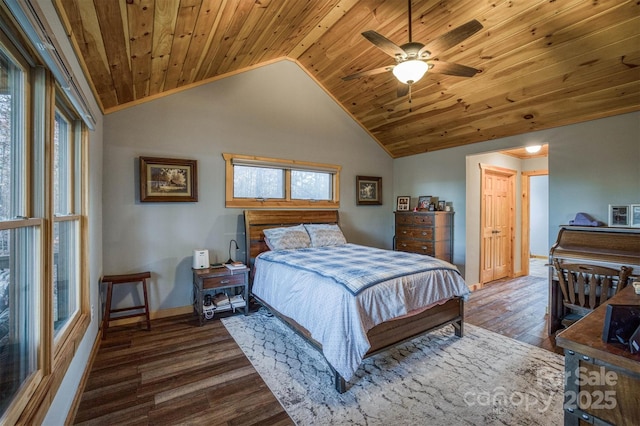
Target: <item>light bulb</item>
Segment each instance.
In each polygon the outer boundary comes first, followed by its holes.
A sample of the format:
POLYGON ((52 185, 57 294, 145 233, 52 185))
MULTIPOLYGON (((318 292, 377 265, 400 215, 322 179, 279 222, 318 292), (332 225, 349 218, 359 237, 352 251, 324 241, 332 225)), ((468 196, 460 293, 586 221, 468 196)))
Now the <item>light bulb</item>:
POLYGON ((525 148, 528 153, 536 153, 540 151, 541 147, 541 145, 531 145, 533 146, 528 146, 525 148))
POLYGON ((409 60, 402 62, 395 66, 392 71, 393 73, 399 81, 405 84, 411 84, 415 83, 421 79, 428 70, 429 67, 427 63, 420 60, 409 60))

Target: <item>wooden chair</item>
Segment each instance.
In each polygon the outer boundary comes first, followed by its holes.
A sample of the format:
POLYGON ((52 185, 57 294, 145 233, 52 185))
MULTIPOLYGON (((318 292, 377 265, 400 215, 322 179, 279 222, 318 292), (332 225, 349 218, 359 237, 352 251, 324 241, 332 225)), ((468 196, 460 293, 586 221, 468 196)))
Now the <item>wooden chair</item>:
POLYGON ((105 307, 105 314, 102 326, 102 339, 106 338, 107 331, 110 321, 119 319, 143 316, 145 316, 148 330, 151 330, 148 301, 146 280, 151 277, 150 272, 137 273, 120 275, 106 275, 101 278, 101 282, 107 284, 107 295, 105 307), (138 283, 142 283, 144 301, 144 305, 115 309, 111 308, 113 285, 129 283, 138 283), (118 316, 112 319, 110 314, 119 312, 134 311, 143 311, 130 314, 118 316))
POLYGON ((587 264, 571 264, 561 263, 554 258, 554 265, 563 297, 563 304, 568 312, 560 322, 564 327, 568 327, 624 288, 631 273, 631 269, 625 266, 618 269, 587 264))

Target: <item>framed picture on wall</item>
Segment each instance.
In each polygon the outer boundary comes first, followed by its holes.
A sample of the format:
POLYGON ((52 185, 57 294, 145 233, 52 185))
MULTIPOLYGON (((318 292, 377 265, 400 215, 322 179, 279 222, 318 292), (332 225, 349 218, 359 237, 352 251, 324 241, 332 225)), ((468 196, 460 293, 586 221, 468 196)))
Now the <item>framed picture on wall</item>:
POLYGON ((609 219, 608 224, 612 227, 626 227, 630 226, 630 218, 629 205, 609 205, 609 219))
POLYGON ((139 157, 140 191, 140 202, 198 202, 197 187, 197 160, 174 159, 155 157, 139 157))
POLYGON ((356 176, 357 205, 382 205, 382 177, 356 176))
POLYGON ((399 211, 409 211, 410 201, 410 196, 398 196, 397 199, 397 205, 396 210, 399 211))
POLYGON ((629 206, 630 210, 630 226, 633 227, 640 227, 640 204, 633 204, 629 206))

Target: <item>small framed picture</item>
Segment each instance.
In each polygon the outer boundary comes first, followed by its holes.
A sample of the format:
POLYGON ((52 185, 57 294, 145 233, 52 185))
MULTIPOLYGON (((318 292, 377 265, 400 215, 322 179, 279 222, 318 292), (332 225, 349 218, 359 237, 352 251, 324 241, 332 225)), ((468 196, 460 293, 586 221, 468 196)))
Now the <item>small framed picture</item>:
POLYGON ((140 202, 198 202, 197 187, 197 160, 150 157, 139 157, 140 202))
POLYGON ((397 199, 397 205, 396 210, 399 211, 409 211, 410 200, 410 196, 398 196, 397 199))
POLYGON ((614 227, 626 227, 630 226, 630 218, 629 205, 609 205, 609 226, 614 227))
POLYGON ((356 176, 357 205, 382 205, 382 177, 356 176))
POLYGON ((438 206, 437 210, 440 211, 445 211, 445 208, 446 204, 445 200, 439 200, 438 202, 438 206))
POLYGON ((640 227, 640 204, 633 204, 629 206, 630 210, 630 226, 633 227, 640 227))
POLYGON ((429 207, 431 203, 431 198, 433 197, 429 195, 427 196, 419 196, 418 203, 418 207, 417 205, 418 210, 429 210, 429 207))

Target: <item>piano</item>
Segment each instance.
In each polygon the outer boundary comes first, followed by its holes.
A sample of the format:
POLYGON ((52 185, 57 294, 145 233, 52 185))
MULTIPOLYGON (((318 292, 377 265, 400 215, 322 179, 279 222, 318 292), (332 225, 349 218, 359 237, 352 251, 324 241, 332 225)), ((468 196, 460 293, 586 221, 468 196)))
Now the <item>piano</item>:
POLYGON ((550 336, 563 327, 560 323, 564 315, 564 308, 561 292, 553 266, 553 260, 557 259, 562 263, 586 263, 614 268, 625 266, 633 269, 628 282, 638 281, 640 277, 640 228, 594 227, 568 226, 561 226, 556 241, 550 249, 549 262, 549 311, 548 332, 550 336))

